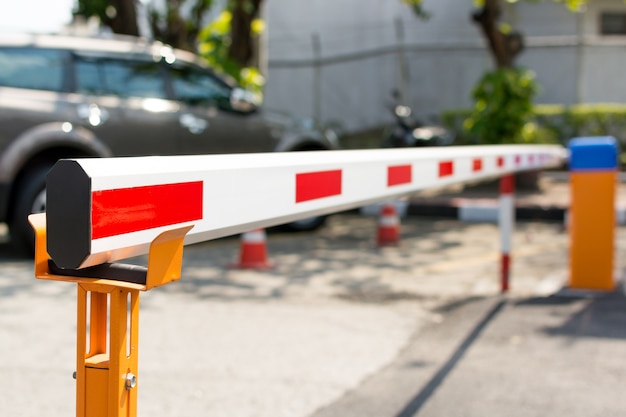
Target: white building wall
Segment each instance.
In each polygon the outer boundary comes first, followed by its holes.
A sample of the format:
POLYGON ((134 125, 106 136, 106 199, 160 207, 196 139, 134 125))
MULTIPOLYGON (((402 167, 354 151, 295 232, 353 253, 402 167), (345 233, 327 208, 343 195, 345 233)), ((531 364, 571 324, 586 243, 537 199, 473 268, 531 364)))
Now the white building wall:
POLYGON ((551 2, 544 2, 540 6, 529 4, 519 4, 516 8, 515 14, 528 37, 528 49, 520 58, 518 63, 534 70, 542 89, 537 98, 537 102, 567 104, 603 102, 626 102, 626 89, 620 87, 624 67, 626 63, 626 36, 601 36, 599 24, 601 11, 626 11, 626 4, 621 0, 595 0, 589 2, 584 13, 570 13, 562 5, 551 2))
MULTIPOLYGON (((266 87, 266 106, 317 120, 321 123, 340 122, 349 131, 362 130, 391 122, 392 118, 387 108, 392 89, 400 89, 406 102, 422 117, 437 114, 443 109, 471 107, 471 90, 483 73, 494 66, 478 29, 471 21, 472 0, 425 0, 425 6, 433 15, 428 21, 421 21, 399 0, 271 0, 266 3, 268 51, 268 83, 266 87)), ((599 11, 608 8, 612 10, 626 10, 626 5, 620 0, 594 0, 584 15, 572 14, 561 5, 548 1, 537 4, 520 3, 506 6, 506 18, 526 35, 527 47, 517 63, 534 70, 542 87, 536 102, 572 104, 581 101, 626 101, 626 89, 614 88, 626 60, 624 46, 606 46, 606 39, 597 42, 599 11)))
POLYGON ((514 27, 519 28, 527 35, 536 37, 555 36, 570 36, 576 34, 578 15, 569 11, 563 4, 552 1, 544 1, 538 4, 522 2, 514 4, 508 5, 506 12, 507 19, 512 23, 514 27))

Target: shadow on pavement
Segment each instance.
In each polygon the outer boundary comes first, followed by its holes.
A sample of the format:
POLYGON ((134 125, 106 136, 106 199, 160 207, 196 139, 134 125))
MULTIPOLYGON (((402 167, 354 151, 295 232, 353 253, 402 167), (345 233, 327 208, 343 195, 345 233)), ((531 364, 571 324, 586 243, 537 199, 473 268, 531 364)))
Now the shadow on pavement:
POLYGON ((0 262, 5 261, 16 261, 33 260, 32 256, 26 253, 25 251, 15 247, 14 245, 9 242, 0 243, 0 262))
POLYGON ((419 300, 425 297, 417 293, 395 289, 381 279, 381 272, 410 273, 416 269, 427 267, 436 261, 443 261, 442 255, 463 245, 457 237, 463 234, 469 226, 451 220, 412 221, 403 219, 401 244, 397 247, 379 248, 375 245, 376 218, 363 218, 355 219, 343 216, 336 216, 328 227, 316 232, 298 233, 269 233, 267 242, 269 258, 277 264, 275 268, 263 271, 250 271, 231 269, 227 266, 237 259, 239 251, 239 238, 232 238, 190 246, 185 249, 185 254, 182 280, 175 285, 166 287, 167 291, 188 293, 198 298, 227 300, 250 299, 283 299, 290 290, 309 287, 312 281, 321 277, 328 277, 328 285, 335 289, 339 299, 364 303, 381 303, 408 300, 419 300), (358 277, 354 276, 354 268, 358 269, 358 277), (440 232, 453 230, 453 234, 440 232), (346 275, 340 272, 351 270, 346 275))
MULTIPOLYGON (((184 252, 182 276, 180 281, 158 290, 174 294, 183 294, 198 300, 242 301, 251 300, 265 301, 310 295, 334 298, 351 302, 377 304, 412 301, 458 298, 497 292, 497 268, 499 256, 498 230, 496 225, 464 223, 449 219, 421 219, 408 217, 401 220, 401 239, 398 247, 378 248, 375 241, 378 219, 351 213, 332 216, 325 227, 314 232, 290 233, 268 230, 267 247, 270 260, 275 263, 275 268, 264 271, 230 269, 229 265, 236 261, 240 251, 239 235, 187 246, 184 252)), ((531 247, 527 251, 542 274, 560 267, 558 255, 563 235, 557 225, 528 225, 519 226, 519 239, 531 247)), ((7 284, 11 284, 15 276, 29 276, 19 282, 29 286, 39 285, 32 277, 32 259, 21 255, 8 245, 0 245, 0 268, 7 284)), ((147 256, 122 261, 130 264, 147 265, 147 256)))
POLYGON ((528 306, 556 306, 569 304, 582 303, 583 307, 577 310, 561 325, 557 327, 547 327, 542 330, 550 336, 561 336, 581 338, 583 337, 596 338, 626 339, 626 297, 621 289, 609 293, 577 296, 564 296, 557 294, 549 297, 528 299, 517 304, 528 306))
MULTIPOLYGON (((454 369, 461 360, 465 354, 477 340, 483 331, 498 314, 506 304, 507 300, 500 300, 489 310, 463 340, 448 359, 438 370, 428 382, 421 390, 395 417, 411 417, 415 416, 446 378, 454 369)), ((450 306, 450 308, 458 308, 458 306, 450 306)), ((465 301, 470 302, 470 300, 465 301)))

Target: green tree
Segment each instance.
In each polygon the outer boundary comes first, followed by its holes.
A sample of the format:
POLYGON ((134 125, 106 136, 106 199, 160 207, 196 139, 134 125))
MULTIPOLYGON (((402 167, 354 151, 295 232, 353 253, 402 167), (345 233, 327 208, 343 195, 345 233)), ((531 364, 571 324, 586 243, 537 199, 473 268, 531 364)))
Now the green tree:
MULTIPOLYGON (((515 60, 524 48, 524 40, 521 32, 514 30, 506 21, 501 23, 503 0, 473 0, 473 10, 470 18, 477 26, 485 40, 494 62, 494 69, 484 74, 471 93, 475 103, 473 111, 464 124, 465 129, 482 143, 520 143, 537 141, 540 136, 532 120, 534 115, 533 110, 533 100, 539 89, 533 72, 527 69, 515 67, 515 60)), ((571 11, 580 10, 587 0, 552 0, 563 4, 571 11)), ((423 0, 401 0, 411 6, 420 17, 428 13, 423 10, 423 0)), ((521 0, 506 0, 507 3, 516 3, 521 0)), ((541 0, 525 0, 536 4, 541 0)))
POLYGON ((533 98, 539 89, 532 71, 522 68, 503 67, 485 73, 473 90, 472 94, 475 104, 472 113, 464 123, 464 128, 474 137, 479 139, 481 143, 487 144, 536 142, 536 137, 532 135, 533 129, 532 119, 534 115, 533 108, 533 98))
POLYGON ((150 6, 148 16, 149 22, 154 38, 170 45, 176 48, 196 52, 196 47, 197 37, 203 26, 204 17, 213 5, 214 0, 193 0, 190 2, 186 0, 166 0, 163 10, 150 6), (186 17, 181 14, 181 11, 190 6, 190 11, 186 17))
MULTIPOLYGON (((205 16, 215 5, 215 0, 166 0, 161 8, 150 6, 148 12, 149 24, 155 39, 171 45, 176 48, 197 52, 205 56, 213 66, 229 75, 247 87, 254 87, 258 90, 263 80, 255 66, 256 49, 258 44, 257 39, 262 27, 259 17, 263 0, 229 0, 226 4, 226 10, 214 21, 205 26, 205 16), (181 10, 190 10, 185 15, 181 10)), ((74 15, 87 17, 97 16, 104 25, 109 27, 115 33, 137 36, 139 32, 137 19, 136 0, 78 0, 74 15)))
POLYGON ((256 93, 260 96, 264 80, 259 71, 255 59, 257 55, 258 39, 264 28, 264 24, 259 17, 260 9, 262 0, 231 0, 228 6, 219 16, 200 31, 197 38, 198 44, 198 53, 207 59, 212 66, 218 68, 235 79, 242 86, 256 93))
MULTIPOLYGON (((543 140, 545 136, 540 136, 533 121, 533 100, 539 90, 533 71, 515 66, 515 60, 524 48, 524 41, 521 32, 514 30, 508 23, 500 21, 502 14, 502 0, 474 0, 474 10, 471 16, 472 20, 477 26, 485 39, 494 62, 495 69, 486 73, 479 81, 472 93, 475 104, 472 114, 465 122, 465 128, 483 143, 522 143, 543 140)), ((585 2, 584 0, 553 0, 562 3, 572 11, 579 10, 585 2)), ((520 0, 507 0, 508 3, 516 3, 520 0)), ((540 0, 526 0, 536 3, 540 0)))

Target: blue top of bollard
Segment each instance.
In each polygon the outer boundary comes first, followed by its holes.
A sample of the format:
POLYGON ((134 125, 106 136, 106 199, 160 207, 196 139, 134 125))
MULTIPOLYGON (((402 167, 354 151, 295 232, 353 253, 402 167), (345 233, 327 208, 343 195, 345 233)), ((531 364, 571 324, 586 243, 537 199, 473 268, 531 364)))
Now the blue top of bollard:
POLYGON ((571 171, 595 171, 599 170, 604 171, 617 169, 618 163, 618 147, 616 139, 607 135, 606 137, 586 137, 574 138, 569 142, 570 158, 569 166, 571 171))

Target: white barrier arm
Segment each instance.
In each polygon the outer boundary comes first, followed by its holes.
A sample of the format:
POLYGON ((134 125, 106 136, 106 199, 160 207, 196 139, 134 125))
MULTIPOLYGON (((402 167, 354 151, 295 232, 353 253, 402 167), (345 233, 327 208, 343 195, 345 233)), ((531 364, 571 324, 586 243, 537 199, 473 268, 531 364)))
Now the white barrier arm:
POLYGON ((289 222, 307 217, 341 211, 425 189, 485 179, 515 172, 557 166, 568 156, 564 147, 548 145, 497 145, 464 147, 391 149, 254 154, 61 160, 51 170, 47 179, 47 249, 53 261, 61 268, 83 268, 147 253, 151 241, 162 232, 177 227, 193 225, 184 243, 189 244, 289 222))

